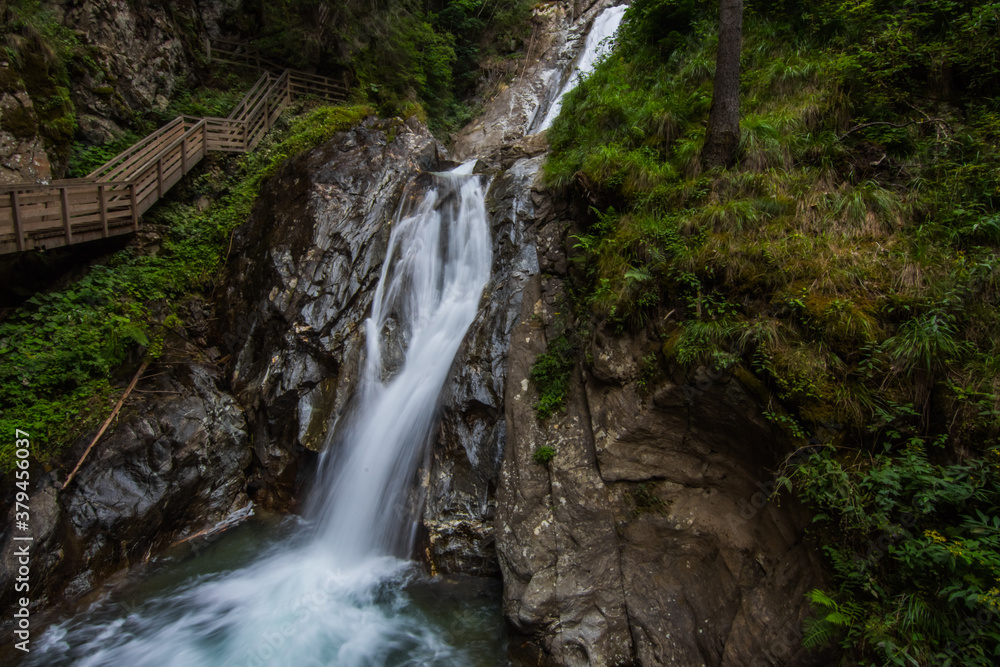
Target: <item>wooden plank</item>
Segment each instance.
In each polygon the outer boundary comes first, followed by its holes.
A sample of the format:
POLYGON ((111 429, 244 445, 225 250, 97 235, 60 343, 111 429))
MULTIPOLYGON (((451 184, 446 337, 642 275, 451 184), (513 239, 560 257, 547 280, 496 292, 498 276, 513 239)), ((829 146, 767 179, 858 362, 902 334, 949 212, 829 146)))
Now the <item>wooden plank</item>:
POLYGON ((102 225, 103 236, 105 239, 108 235, 108 213, 105 189, 104 184, 98 186, 98 196, 100 211, 100 217, 102 225))
POLYGON ((179 129, 182 133, 183 117, 177 117, 162 128, 149 135, 107 162, 96 170, 88 174, 88 178, 98 178, 102 180, 115 180, 114 176, 124 173, 137 164, 144 161, 149 154, 156 152, 156 148, 165 142, 169 142, 171 137, 175 136, 179 129))
POLYGON ((19 207, 18 194, 17 190, 11 190, 10 196, 13 222, 17 251, 20 252, 24 250, 24 242, 21 218, 19 207))

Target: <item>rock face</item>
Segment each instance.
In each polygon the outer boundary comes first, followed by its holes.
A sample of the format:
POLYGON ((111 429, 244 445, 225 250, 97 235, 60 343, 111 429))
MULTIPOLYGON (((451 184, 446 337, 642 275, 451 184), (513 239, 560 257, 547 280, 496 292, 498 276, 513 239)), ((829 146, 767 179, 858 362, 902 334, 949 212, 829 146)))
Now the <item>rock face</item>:
POLYGON ((608 7, 619 3, 613 0, 578 0, 572 3, 541 3, 535 7, 532 23, 532 33, 523 71, 509 87, 504 88, 492 99, 486 102, 483 113, 455 136, 452 148, 454 159, 463 161, 475 156, 491 155, 506 145, 520 141, 531 133, 536 121, 542 118, 554 100, 585 39, 587 31, 595 16, 608 7))
POLYGON ((799 648, 801 621, 808 612, 804 592, 820 584, 820 566, 814 550, 802 540, 806 518, 792 501, 768 502, 770 474, 789 446, 761 415, 760 399, 732 373, 716 373, 703 368, 687 373, 668 365, 658 353, 659 343, 645 333, 622 339, 599 328, 587 336, 591 362, 575 365, 565 411, 539 423, 533 405, 539 397, 529 378, 533 361, 568 325, 565 295, 566 258, 573 214, 543 205, 534 237, 540 270, 525 286, 521 314, 511 336, 505 406, 507 440, 497 501, 496 546, 504 576, 504 611, 518 636, 511 642, 516 656, 527 664, 578 665, 802 665, 822 663, 799 648), (535 463, 532 453, 545 444, 558 452, 548 464, 535 463), (658 373, 642 369, 652 353, 658 373))
MULTIPOLYGON (((19 86, 13 86, 13 92, 4 92, 0 89, 0 184, 24 182, 48 182, 51 178, 51 166, 42 141, 38 134, 38 120, 33 107, 33 102, 25 90, 19 86)), ((10 69, 9 63, 0 63, 0 69, 5 71, 10 69)), ((8 77, 0 76, 3 80, 8 77)))
POLYGON ((522 158, 494 177, 486 197, 492 227, 494 263, 479 312, 453 365, 453 371, 443 391, 440 430, 431 455, 423 520, 428 542, 425 553, 435 572, 499 575, 493 537, 496 492, 507 429, 503 408, 510 334, 520 315, 523 285, 538 270, 534 246, 524 231, 532 221, 531 188, 540 167, 540 158, 522 158))
POLYGON ((205 22, 217 20, 217 6, 227 2, 184 3, 191 5, 182 13, 173 12, 165 4, 122 0, 86 0, 58 7, 62 12, 61 23, 77 31, 80 40, 87 48, 95 67, 84 67, 73 83, 73 100, 77 110, 80 131, 85 141, 96 144, 110 141, 127 126, 131 113, 166 108, 169 98, 194 75, 189 51, 200 36, 219 30, 216 26, 205 22))
MULTIPOLYGON (((221 376, 213 364, 193 360, 198 351, 176 339, 166 350, 162 365, 154 365, 132 393, 113 430, 92 452, 67 490, 58 490, 53 474, 33 473, 36 480, 28 504, 31 509, 31 599, 37 610, 48 602, 72 601, 87 593, 105 577, 124 566, 140 562, 184 534, 209 527, 246 503, 243 474, 250 462, 245 421, 237 403, 220 388, 221 376)), ((0 549, 0 607, 7 608, 14 598, 14 581, 17 571, 16 546, 7 528, 0 549)), ((4 507, 5 526, 14 526, 14 507, 4 507)), ((73 459, 81 454, 90 438, 84 438, 74 446, 73 459)))
POLYGON ((415 121, 377 122, 371 119, 360 127, 336 135, 330 142, 286 164, 267 184, 250 220, 239 228, 234 239, 230 272, 219 300, 220 308, 228 308, 220 321, 219 334, 230 357, 229 370, 233 391, 247 412, 259 472, 251 482, 251 491, 257 501, 272 507, 288 507, 300 477, 300 461, 307 450, 317 451, 324 445, 328 427, 342 415, 356 381, 364 333, 363 326, 379 278, 391 224, 404 191, 416 172, 437 166, 439 146, 423 125, 415 121))
POLYGON ((237 0, 183 0, 178 3, 159 3, 146 0, 59 0, 42 4, 46 14, 74 35, 79 46, 59 64, 69 70, 68 90, 56 90, 59 84, 48 70, 50 56, 41 48, 23 63, 0 58, 0 184, 16 182, 49 182, 52 170, 60 178, 65 172, 73 138, 95 146, 115 140, 131 127, 135 117, 166 108, 170 99, 197 77, 194 54, 201 50, 202 39, 219 34, 219 23, 227 10, 238 6, 237 0), (56 106, 64 110, 58 120, 39 120, 37 109, 52 111, 56 106))

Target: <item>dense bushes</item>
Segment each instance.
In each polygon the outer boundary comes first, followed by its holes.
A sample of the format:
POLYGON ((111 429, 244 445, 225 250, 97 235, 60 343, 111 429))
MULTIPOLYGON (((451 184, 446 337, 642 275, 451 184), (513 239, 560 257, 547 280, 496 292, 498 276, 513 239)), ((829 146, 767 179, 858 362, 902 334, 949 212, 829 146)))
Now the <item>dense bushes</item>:
POLYGON ((1000 426, 1000 258, 1000 97, 1000 6, 989 2, 761 2, 746 9, 741 93, 742 138, 736 167, 703 173, 699 159, 710 102, 716 38, 712 4, 682 0, 637 0, 630 8, 615 50, 564 103, 562 114, 550 130, 549 183, 584 189, 600 211, 577 238, 577 301, 621 331, 649 327, 663 337, 663 351, 681 365, 743 366, 765 384, 775 398, 767 414, 800 445, 827 446, 784 472, 786 481, 814 506, 837 589, 813 597, 821 615, 807 635, 811 644, 839 640, 863 664, 989 664, 1000 643, 996 596, 1000 573, 996 555, 1000 504, 996 447, 1000 426))

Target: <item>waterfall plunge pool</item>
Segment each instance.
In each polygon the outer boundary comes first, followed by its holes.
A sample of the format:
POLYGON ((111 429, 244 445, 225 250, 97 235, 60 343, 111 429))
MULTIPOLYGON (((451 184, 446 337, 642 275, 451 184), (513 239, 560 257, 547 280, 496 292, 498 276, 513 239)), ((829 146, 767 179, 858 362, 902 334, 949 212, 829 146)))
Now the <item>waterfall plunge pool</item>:
POLYGON ((260 577, 267 577, 267 563, 282 567, 274 559, 290 547, 301 548, 308 544, 312 528, 297 517, 256 516, 214 538, 202 538, 174 547, 116 582, 103 598, 46 630, 22 665, 132 666, 213 664, 222 667, 295 666, 347 664, 395 667, 423 665, 494 667, 508 665, 506 628, 501 610, 501 581, 461 575, 429 577, 415 563, 389 558, 380 562, 381 568, 362 578, 370 588, 343 586, 345 572, 337 573, 316 562, 317 571, 308 579, 321 585, 291 601, 282 623, 276 615, 271 627, 248 639, 237 622, 228 627, 204 616, 192 594, 197 589, 224 590, 244 569, 261 565, 260 577), (203 630, 189 636, 195 645, 185 645, 186 639, 174 645, 137 645, 136 641, 155 626, 170 627, 188 617, 203 630), (315 624, 329 628, 328 641, 316 641, 315 624), (234 640, 243 643, 241 650, 232 651, 234 640), (310 655, 301 655, 307 644, 310 655))

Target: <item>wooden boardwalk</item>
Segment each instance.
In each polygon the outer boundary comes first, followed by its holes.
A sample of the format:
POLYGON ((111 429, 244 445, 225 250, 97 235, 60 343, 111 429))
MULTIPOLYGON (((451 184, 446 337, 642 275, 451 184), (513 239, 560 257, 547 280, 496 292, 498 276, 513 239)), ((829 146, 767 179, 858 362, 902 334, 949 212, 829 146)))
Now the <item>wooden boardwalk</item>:
POLYGON ((0 254, 50 248, 135 232, 139 229, 140 217, 210 151, 245 153, 255 148, 294 97, 312 95, 331 101, 343 101, 347 95, 346 87, 328 78, 287 69, 272 74, 273 63, 263 60, 239 43, 223 42, 208 49, 209 57, 221 62, 254 67, 265 71, 227 118, 180 116, 132 146, 83 178, 54 181, 50 184, 25 183, 0 186, 0 254))

